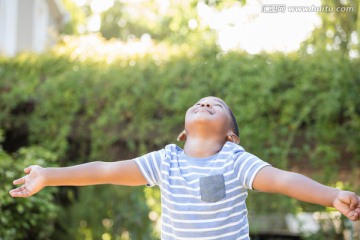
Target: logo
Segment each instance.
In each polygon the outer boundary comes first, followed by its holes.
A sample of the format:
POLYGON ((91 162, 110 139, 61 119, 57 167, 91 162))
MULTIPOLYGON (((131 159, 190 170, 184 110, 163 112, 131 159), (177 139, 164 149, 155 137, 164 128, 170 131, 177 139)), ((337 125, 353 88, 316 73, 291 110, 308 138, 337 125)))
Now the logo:
POLYGON ((266 13, 280 13, 278 12, 284 13, 286 9, 286 5, 284 4, 266 4, 262 6, 261 12, 266 13))

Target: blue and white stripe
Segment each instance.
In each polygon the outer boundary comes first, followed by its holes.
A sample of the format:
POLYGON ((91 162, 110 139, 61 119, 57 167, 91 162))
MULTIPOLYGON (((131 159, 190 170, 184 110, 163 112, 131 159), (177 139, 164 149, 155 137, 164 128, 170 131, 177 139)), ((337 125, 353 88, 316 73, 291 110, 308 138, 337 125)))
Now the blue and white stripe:
POLYGON ((215 155, 207 158, 193 158, 186 155, 183 150, 174 144, 167 145, 164 149, 150 153, 135 159, 137 165, 148 182, 148 186, 159 185, 161 192, 162 218, 162 231, 161 236, 162 240, 173 239, 249 239, 249 229, 247 215, 247 211, 245 201, 248 195, 247 190, 252 188, 252 183, 259 170, 268 164, 255 156, 245 151, 242 147, 231 142, 227 142, 223 147, 221 151, 215 155), (201 200, 199 178, 219 174, 223 174, 225 185, 225 197, 216 202, 206 202, 201 200))

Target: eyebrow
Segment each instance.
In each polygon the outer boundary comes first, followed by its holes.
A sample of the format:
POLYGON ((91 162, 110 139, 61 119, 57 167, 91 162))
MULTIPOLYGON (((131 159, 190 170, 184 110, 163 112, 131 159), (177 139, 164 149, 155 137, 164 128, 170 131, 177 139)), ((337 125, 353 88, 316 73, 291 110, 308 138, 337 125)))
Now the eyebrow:
POLYGON ((220 103, 220 104, 226 108, 229 108, 225 105, 227 104, 225 104, 221 101, 216 99, 214 100, 220 103))

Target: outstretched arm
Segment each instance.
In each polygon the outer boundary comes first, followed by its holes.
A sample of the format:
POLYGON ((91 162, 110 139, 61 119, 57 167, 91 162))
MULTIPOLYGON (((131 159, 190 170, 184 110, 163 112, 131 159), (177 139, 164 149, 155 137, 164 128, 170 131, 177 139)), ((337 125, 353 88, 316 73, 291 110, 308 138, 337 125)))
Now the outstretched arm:
POLYGON ((283 194, 302 201, 335 208, 351 220, 355 221, 360 219, 360 197, 354 193, 340 190, 338 189, 323 185, 303 175, 291 172, 285 171, 270 166, 262 168, 256 176, 253 182, 253 188, 260 191, 266 192, 283 194))
POLYGON ((43 188, 47 186, 81 186, 101 184, 113 184, 133 186, 145 185, 146 181, 134 160, 125 160, 127 161, 109 162, 92 162, 69 167, 57 168, 43 168, 39 166, 30 166, 24 169, 24 171, 27 175, 14 181, 14 185, 22 184, 21 186, 10 191, 10 195, 13 197, 28 197, 38 192, 43 188))

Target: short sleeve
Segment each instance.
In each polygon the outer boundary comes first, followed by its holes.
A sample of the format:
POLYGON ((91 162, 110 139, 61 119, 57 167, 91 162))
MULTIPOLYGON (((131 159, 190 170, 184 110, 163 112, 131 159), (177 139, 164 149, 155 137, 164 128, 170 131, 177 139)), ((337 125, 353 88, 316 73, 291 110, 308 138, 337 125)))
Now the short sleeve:
POLYGON ((141 172, 147 181, 148 182, 147 186, 152 186, 159 185, 159 184, 161 180, 161 175, 160 166, 165 154, 165 150, 158 150, 160 151, 155 151, 134 159, 139 168, 141 172))
POLYGON ((234 170, 237 175, 237 179, 239 180, 241 185, 245 188, 253 190, 252 184, 254 179, 256 175, 263 167, 271 165, 269 163, 265 162, 254 155, 250 153, 244 151, 239 153, 238 153, 235 160, 235 168, 234 170))

